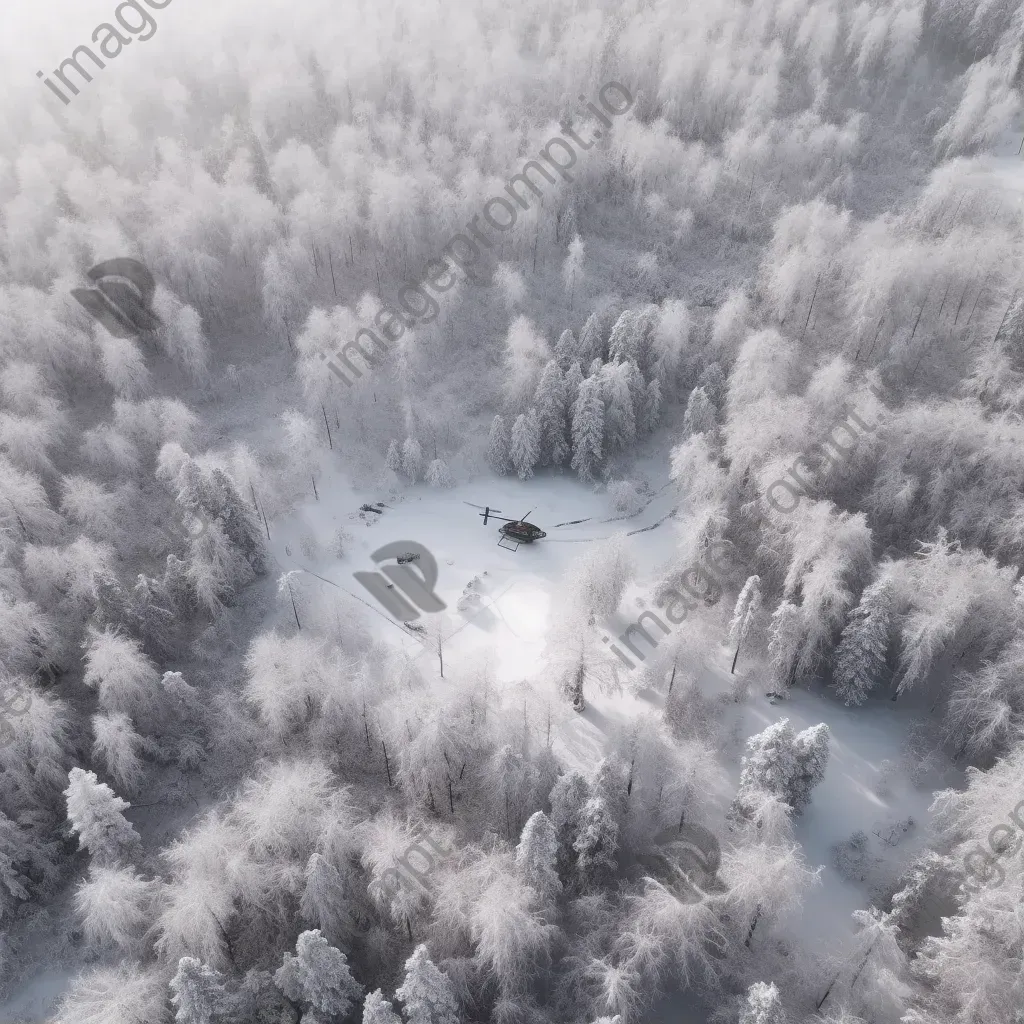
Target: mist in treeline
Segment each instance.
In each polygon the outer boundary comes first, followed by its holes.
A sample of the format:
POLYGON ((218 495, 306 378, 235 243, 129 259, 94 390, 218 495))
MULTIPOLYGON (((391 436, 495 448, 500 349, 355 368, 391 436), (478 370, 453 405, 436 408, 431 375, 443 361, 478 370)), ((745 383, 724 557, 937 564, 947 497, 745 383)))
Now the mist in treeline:
POLYGON ((0 745, 0 994, 11 997, 44 966, 67 972, 55 1024, 631 1024, 665 1004, 716 1024, 1012 1024, 1021 1001, 1019 807, 1024 711, 1024 300, 1016 140, 1024 11, 1014 0, 578 3, 323 3, 218 11, 216 32, 180 0, 158 15, 162 32, 62 103, 34 79, 11 81, 0 154, 0 673, 8 701, 0 745), (660 459, 679 501, 675 531, 665 526, 658 606, 692 591, 693 567, 716 542, 729 563, 626 685, 660 695, 586 767, 567 762, 552 740, 591 696, 624 685, 599 637, 635 575, 622 537, 584 550, 561 582, 545 673, 508 691, 487 660, 415 662, 299 574, 282 575, 271 550, 275 520, 310 500, 328 468, 386 489, 450 488, 473 477, 572 478, 632 516, 650 497, 636 459, 660 459), (794 834, 835 753, 827 724, 796 728, 785 716, 743 741, 732 724, 754 689, 780 700, 801 689, 867 716, 915 710, 915 751, 962 773, 962 784, 937 792, 926 852, 881 878, 840 956, 797 939, 801 900, 823 879, 794 834), (449 264, 451 286, 407 308, 398 297, 551 137, 597 126, 587 106, 611 80, 627 88, 633 104, 468 265, 449 264), (132 339, 112 336, 70 296, 93 265, 118 256, 139 260, 153 273, 159 329, 132 339), (324 362, 361 329, 397 319, 403 330, 348 386, 324 362), (721 861, 701 872, 681 837, 689 824, 718 836, 721 861), (735 685, 724 695, 701 688, 701 665, 718 653, 735 685))

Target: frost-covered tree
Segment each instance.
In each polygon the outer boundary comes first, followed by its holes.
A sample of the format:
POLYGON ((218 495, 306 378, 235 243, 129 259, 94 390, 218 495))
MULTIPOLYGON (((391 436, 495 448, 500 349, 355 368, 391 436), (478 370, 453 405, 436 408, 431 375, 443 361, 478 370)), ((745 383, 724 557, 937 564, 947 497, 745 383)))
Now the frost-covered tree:
POLYGON ((54 1024, 163 1024, 167 1019, 167 982, 163 967, 145 970, 136 965, 124 964, 115 968, 97 968, 79 976, 62 999, 56 1012, 49 1020, 54 1024))
POLYGON ((739 1024, 786 1024, 787 1017, 783 1008, 778 988, 774 983, 755 982, 748 990, 745 1005, 740 1015, 739 1024))
POLYGON ((729 629, 730 641, 736 645, 736 650, 730 671, 734 673, 741 645, 748 634, 759 612, 761 603, 761 582, 759 576, 753 575, 748 578, 737 599, 729 629))
POLYGON ((493 420, 490 429, 486 454, 487 460, 493 471, 499 475, 507 475, 513 471, 514 467, 510 458, 511 439, 508 427, 502 416, 496 415, 493 420))
POLYGON ((567 437, 566 409, 564 379, 557 360, 550 360, 542 373, 535 397, 535 402, 540 428, 540 458, 542 464, 559 466, 564 463, 569 453, 567 437))
POLYGON ((865 589, 858 604, 851 613, 849 621, 843 631, 836 655, 834 677, 837 693, 847 705, 864 703, 868 694, 884 676, 891 636, 894 595, 893 580, 886 575, 865 589))
POLYGON ((412 437, 407 437, 403 444, 402 451, 402 472, 410 482, 415 483, 421 479, 423 474, 424 458, 419 441, 412 437))
POLYGON ((565 289, 569 295, 569 310, 572 311, 574 298, 577 291, 583 280, 583 271, 585 260, 585 244, 577 234, 569 244, 568 251, 562 267, 562 276, 565 289))
POLYGON ((381 989, 376 989, 368 994, 363 1004, 361 1024, 402 1024, 402 1019, 396 1012, 391 1001, 384 996, 381 989))
POLYGON ((809 803, 812 789, 823 781, 830 754, 830 730, 826 724, 822 723, 803 730, 794 738, 793 747, 795 758, 795 769, 788 787, 787 801, 793 808, 795 814, 800 814, 809 803))
POLYGON ((583 774, 575 769, 560 776, 551 791, 549 799, 552 808, 551 821, 559 843, 559 864, 563 877, 568 877, 575 864, 576 855, 573 845, 582 825, 583 813, 584 808, 591 795, 589 782, 583 774))
POLYGON ((427 483, 431 486, 437 488, 452 488, 454 484, 450 471, 446 462, 442 459, 437 458, 431 461, 427 468, 426 477, 427 483))
POLYGON ((86 939, 91 945, 116 948, 129 955, 141 952, 143 938, 150 924, 156 889, 155 882, 143 880, 132 867, 104 867, 95 863, 90 866, 88 877, 78 885, 75 894, 75 905, 86 939))
POLYGON ((71 769, 68 778, 69 784, 65 792, 68 818, 73 832, 78 834, 81 847, 89 852, 96 864, 103 866, 117 864, 121 858, 134 850, 141 839, 122 813, 131 805, 119 797, 104 783, 100 783, 94 773, 76 767, 71 769))
POLYGON ((683 423, 683 434, 684 438, 697 433, 713 433, 717 427, 717 416, 715 407, 703 387, 696 387, 691 391, 684 414, 683 423))
POLYGON ((768 655, 774 670, 776 680, 786 685, 792 684, 796 673, 799 656, 805 633, 804 618, 801 608, 788 601, 783 600, 772 615, 769 632, 768 655))
POLYGON ((577 859, 576 867, 581 882, 588 887, 597 887, 614 874, 619 841, 619 828, 604 801, 598 797, 591 797, 584 806, 581 817, 579 830, 573 844, 577 859))
POLYGON ((402 473, 402 450, 397 440, 392 439, 389 443, 385 459, 385 464, 386 468, 396 474, 402 473))
POLYGON ((350 936, 353 925, 350 904, 342 874, 329 859, 318 851, 310 856, 305 869, 305 883, 299 905, 299 913, 303 920, 315 926, 337 942, 350 936))
POLYGON ((522 831, 520 841, 516 849, 515 857, 517 870, 524 881, 531 886, 546 899, 552 899, 562 888, 557 872, 558 838, 552 822, 544 812, 538 810, 528 820, 522 831))
POLYGON ((602 460, 605 410, 600 381, 593 377, 589 377, 580 383, 578 395, 573 406, 571 431, 573 452, 571 466, 585 482, 592 480, 602 460))
POLYGON ((318 929, 301 932, 296 943, 296 955, 285 953, 282 965, 274 975, 274 982, 286 997, 294 1003, 300 1003, 327 1016, 345 1016, 364 988, 352 977, 345 954, 328 943, 318 929))
POLYGON ((661 384, 659 378, 652 378, 645 386, 641 410, 637 422, 639 432, 643 435, 648 435, 654 432, 660 420, 663 399, 661 384))
POLYGON ((589 621, 591 617, 602 617, 614 614, 618 609, 626 589, 635 572, 635 565, 627 539, 624 534, 617 534, 603 541, 596 542, 575 558, 566 571, 564 589, 567 603, 559 610, 562 618, 576 623, 589 621))
POLYGON ((795 734, 787 719, 781 719, 747 740, 746 753, 742 760, 742 770, 734 808, 742 816, 748 816, 752 806, 758 802, 757 794, 768 793, 786 801, 789 795, 791 782, 796 770, 796 760, 793 746, 795 734))
POLYGON ((420 944, 405 963, 405 976, 402 985, 395 991, 395 997, 403 1006, 407 1024, 459 1024, 458 1008, 451 980, 430 959, 426 946, 420 944))
POLYGON ((172 1004, 175 1008, 175 1024, 216 1024, 229 1012, 230 1002, 224 982, 218 973, 195 957, 183 957, 179 960, 177 971, 169 983, 172 1004))
POLYGON ((102 631, 90 628, 86 649, 84 683, 98 691, 100 706, 108 711, 134 713, 144 702, 154 700, 159 680, 159 673, 136 640, 109 627, 102 631))
POLYGON ((93 715, 93 730, 94 734, 93 757, 102 763, 121 791, 131 794, 135 792, 142 773, 142 764, 138 754, 143 739, 135 730, 129 717, 119 712, 101 714, 93 715))
POLYGON ((635 364, 631 361, 606 364, 600 372, 605 411, 605 445, 608 450, 626 450, 635 442, 637 434, 635 390, 630 386, 635 364))
POLYGON ((540 454, 540 426, 535 409, 531 408, 528 414, 520 414, 516 419, 511 432, 510 457, 520 479, 524 480, 533 476, 533 469, 537 464, 540 454))
POLYGON ((576 337, 571 329, 566 329, 561 334, 555 348, 555 358, 560 368, 566 370, 578 357, 578 349, 576 337))

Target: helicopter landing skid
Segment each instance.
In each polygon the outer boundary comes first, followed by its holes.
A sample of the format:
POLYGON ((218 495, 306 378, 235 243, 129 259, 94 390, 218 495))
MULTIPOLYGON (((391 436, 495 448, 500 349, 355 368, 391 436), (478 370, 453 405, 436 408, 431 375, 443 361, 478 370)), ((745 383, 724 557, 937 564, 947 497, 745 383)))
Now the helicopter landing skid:
POLYGON ((503 534, 497 543, 498 546, 514 552, 518 550, 518 548, 522 542, 515 540, 504 535, 503 534))

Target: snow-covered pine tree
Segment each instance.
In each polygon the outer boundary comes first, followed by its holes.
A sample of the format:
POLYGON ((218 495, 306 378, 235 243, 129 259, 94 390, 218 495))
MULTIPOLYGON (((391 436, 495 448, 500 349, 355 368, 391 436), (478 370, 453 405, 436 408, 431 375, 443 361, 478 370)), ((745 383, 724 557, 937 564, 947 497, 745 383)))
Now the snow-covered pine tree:
POLYGON ((497 414, 493 419, 490 429, 486 457, 489 465, 499 475, 507 475, 512 472, 514 468, 510 455, 511 441, 509 429, 503 417, 497 414))
POLYGON ((615 871, 619 829, 604 801, 598 797, 591 797, 584 806, 579 830, 573 844, 577 857, 577 869, 580 880, 586 887, 595 887, 607 881, 615 871))
POLYGON ((591 787, 592 796, 601 799, 609 812, 620 826, 624 823, 628 808, 629 766, 617 752, 611 752, 602 758, 595 767, 591 787))
POLYGON ((870 690, 884 677, 892 627, 893 596, 893 583, 891 577, 885 576, 873 583, 865 589, 858 604, 851 613, 849 621, 843 630, 835 659, 834 680, 838 695, 848 705, 859 705, 864 703, 870 690))
POLYGON ((702 389, 706 396, 711 401, 717 419, 717 411, 722 408, 726 393, 727 381, 721 366, 718 362, 711 362, 703 369, 697 382, 697 388, 702 389))
POLYGON ((397 474, 402 473, 402 453, 401 448, 397 440, 394 439, 390 441, 387 451, 385 461, 386 468, 397 474))
POLYGON ((395 998, 403 1005, 407 1024, 459 1024, 458 1009, 453 986, 448 976, 437 967, 429 957, 426 945, 418 945, 405 964, 405 977, 402 985, 395 991, 395 998))
MULTIPOLYGON (((572 312, 574 299, 584 277, 585 245, 577 233, 569 244, 568 251, 562 267, 562 275, 565 288, 569 295, 569 311, 572 312)), ((571 218, 574 222, 574 212, 571 206, 568 211, 572 216, 571 218)), ((570 226, 566 225, 565 231, 570 230, 570 226)))
POLYGON ((78 834, 81 847, 88 850, 94 862, 102 866, 113 865, 135 849, 140 840, 139 835, 125 818, 123 812, 131 805, 116 795, 108 785, 99 782, 95 773, 74 766, 69 773, 69 786, 64 792, 67 802, 68 819, 74 832, 78 834))
POLYGON ((522 831, 520 841, 516 849, 515 857, 517 870, 524 881, 535 889, 546 900, 553 899, 562 888, 557 872, 558 840, 553 823, 543 811, 536 811, 527 821, 522 831))
POLYGON ((572 770, 559 777, 552 789, 549 798, 552 809, 551 819, 559 844, 559 867, 563 878, 569 878, 575 866, 576 854, 573 845, 581 827, 584 808, 591 795, 589 782, 583 774, 576 770, 572 770))
POLYGON ((219 973, 195 957, 183 957, 179 960, 177 972, 170 982, 171 1002, 175 1009, 175 1024, 216 1024, 226 1016, 229 1008, 229 997, 219 973))
POLYGON ((662 404, 662 392, 659 378, 653 378, 647 382, 644 393, 641 415, 638 425, 640 432, 645 435, 653 433, 660 421, 662 404))
POLYGON ((603 357, 605 349, 604 344, 602 318, 596 311, 588 317, 580 333, 574 358, 581 366, 587 366, 594 359, 603 357))
POLYGON ((742 770, 736 799, 732 808, 741 817, 749 817, 754 807, 760 802, 757 794, 764 792, 774 795, 788 802, 792 780, 796 771, 796 758, 794 750, 794 732, 787 719, 783 718, 747 740, 746 753, 742 760, 742 770))
POLYGON ((712 433, 717 427, 715 408, 703 387, 696 387, 691 391, 683 417, 683 439, 698 433, 712 433))
POLYGON ((741 1012, 738 1024, 786 1024, 787 1017, 781 1003, 779 990, 774 983, 756 982, 749 987, 746 998, 746 1004, 741 1012))
POLYGON ((407 437, 402 448, 402 472, 410 482, 415 483, 422 479, 424 459, 419 441, 412 437, 407 437))
POLYGON ((608 451, 629 449, 635 441, 637 433, 633 391, 630 387, 630 371, 631 363, 623 362, 607 363, 599 375, 602 383, 605 406, 605 445, 608 451))
POLYGON ((450 488, 454 486, 453 480, 447 464, 443 459, 438 458, 431 461, 427 469, 426 476, 427 483, 431 486, 437 488, 450 488))
POLYGON ((578 358, 578 347, 576 337, 571 329, 566 329, 561 334, 555 348, 555 357, 559 366, 564 370, 568 369, 572 362, 578 358))
POLYGON ((577 397, 578 398, 580 386, 585 378, 578 361, 574 361, 566 372, 563 379, 563 390, 567 424, 571 429, 572 414, 577 397))
POLYGON ((363 1005, 361 1024, 402 1024, 402 1019, 395 1011, 392 1002, 383 995, 382 990, 378 988, 367 995, 363 1005))
POLYGON ((349 936, 352 929, 352 919, 343 879, 340 873, 326 857, 315 851, 308 860, 305 871, 305 884, 299 904, 299 913, 303 920, 323 931, 334 941, 340 941, 349 936))
POLYGON ((638 323, 638 312, 631 310, 625 310, 619 316, 612 329, 608 344, 609 359, 615 361, 635 360, 638 355, 640 329, 638 323))
POLYGON ((535 409, 531 408, 528 414, 519 414, 513 426, 511 438, 510 457, 520 479, 524 480, 533 476, 533 470, 538 461, 540 450, 540 426, 535 409))
POLYGON ((601 385, 598 377, 589 377, 581 382, 577 398, 573 406, 572 429, 573 454, 571 466, 583 481, 592 481, 602 459, 605 409, 601 393, 601 385))
POLYGON ((545 367, 539 382, 535 397, 536 408, 540 427, 540 464, 561 466, 569 454, 567 438, 566 408, 564 378, 556 360, 551 360, 545 367))
POLYGON ((737 599, 729 629, 730 641, 737 646, 730 672, 734 674, 741 644, 748 634, 759 612, 762 598, 760 576, 754 574, 748 578, 737 599))
POLYGON ((309 1006, 327 1016, 344 1016, 362 993, 363 987, 352 977, 345 954, 328 943, 319 930, 301 932, 297 940, 295 957, 285 952, 282 965, 274 975, 274 982, 289 1000, 309 1006))
POLYGON ((809 805, 811 790, 823 780, 830 755, 830 731, 826 724, 822 723, 816 726, 809 727, 795 736, 793 743, 795 762, 794 773, 788 788, 789 796, 784 798, 792 805, 795 814, 799 814, 809 805))
POLYGON ((769 633, 768 654, 778 682, 788 686, 794 682, 798 659, 805 633, 803 610, 791 602, 783 600, 772 615, 769 633))

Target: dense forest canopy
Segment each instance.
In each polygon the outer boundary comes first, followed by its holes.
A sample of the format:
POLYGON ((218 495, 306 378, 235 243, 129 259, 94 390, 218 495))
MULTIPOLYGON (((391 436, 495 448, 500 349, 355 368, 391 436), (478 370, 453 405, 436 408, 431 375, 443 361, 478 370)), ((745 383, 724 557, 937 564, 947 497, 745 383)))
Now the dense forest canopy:
MULTIPOLYGON (((0 193, 0 994, 9 1007, 49 971, 55 1024, 631 1024, 664 1015, 719 1024, 1013 1024, 1020 1020, 1024 714, 1024 225, 1019 145, 1024 7, 1016 0, 580 0, 537 3, 302 0, 199 8, 187 0, 63 3, 35 11, 20 2, 3 13, 0 193), (458 490, 470 480, 532 496, 569 485, 617 531, 578 548, 552 589, 543 670, 509 684, 486 657, 448 658, 456 608, 424 617, 413 658, 378 608, 337 603, 311 566, 336 565, 350 583, 358 537, 281 533, 281 524, 360 488, 401 500, 458 490), (830 773, 850 773, 848 747, 829 722, 863 730, 865 749, 895 720, 912 722, 904 762, 880 766, 869 799, 888 808, 896 778, 933 805, 913 857, 893 855, 912 817, 852 835, 821 865, 810 847, 830 773), (96 293, 138 284, 89 270, 123 258, 153 275, 144 328, 96 318, 96 293), (863 886, 843 943, 825 949, 800 909, 816 886, 863 886), (565 744, 589 703, 626 694, 642 712, 608 721, 595 757, 568 757, 565 744), (640 666, 615 657, 611 621, 649 628, 640 666), (655 579, 638 570, 632 536, 658 525, 655 579), (337 359, 362 331, 372 347, 341 378, 337 359), (631 521, 664 498, 665 515, 634 530, 631 521)), ((476 591, 457 610, 484 608, 476 591)))

